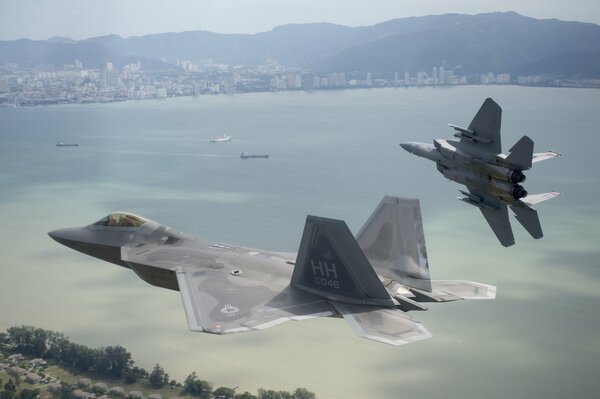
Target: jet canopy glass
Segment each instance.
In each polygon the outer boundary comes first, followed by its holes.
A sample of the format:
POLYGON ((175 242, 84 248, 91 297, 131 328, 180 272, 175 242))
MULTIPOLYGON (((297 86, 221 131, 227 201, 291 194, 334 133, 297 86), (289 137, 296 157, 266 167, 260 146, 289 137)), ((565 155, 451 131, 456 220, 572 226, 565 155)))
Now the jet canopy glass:
POLYGON ((115 227, 130 228, 134 228, 139 227, 148 221, 148 220, 133 214, 125 213, 113 213, 100 220, 93 224, 95 226, 115 227))

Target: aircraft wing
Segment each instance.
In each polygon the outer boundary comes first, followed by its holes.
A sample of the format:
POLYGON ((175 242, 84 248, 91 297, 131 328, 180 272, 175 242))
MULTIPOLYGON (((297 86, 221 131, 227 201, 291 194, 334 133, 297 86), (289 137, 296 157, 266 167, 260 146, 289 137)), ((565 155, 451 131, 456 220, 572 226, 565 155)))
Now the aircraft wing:
POLYGON ((259 281, 251 280, 239 275, 237 276, 210 269, 198 271, 177 271, 176 275, 186 314, 189 327, 192 331, 201 331, 217 334, 223 334, 265 329, 287 321, 329 316, 336 314, 328 303, 317 296, 290 286, 281 289, 259 281))
POLYGON ((535 205, 542 202, 550 199, 555 198, 561 195, 561 193, 557 192, 547 192, 549 193, 533 194, 529 195, 523 198, 521 198, 521 202, 523 202, 529 205, 535 205))
POLYGON ((563 154, 553 151, 546 151, 548 152, 538 153, 534 153, 532 159, 532 163, 535 163, 549 159, 551 159, 562 155, 563 154))
POLYGON ((467 186, 470 193, 480 198, 485 206, 480 206, 479 208, 501 244, 506 247, 514 244, 515 242, 509 218, 507 205, 500 201, 500 200, 484 191, 481 191, 472 187, 467 186))
POLYGON ((371 306, 346 304, 335 302, 334 306, 347 322, 358 336, 384 343, 398 346, 426 339, 432 336, 430 332, 418 322, 409 316, 404 312, 396 309, 382 308, 371 306))

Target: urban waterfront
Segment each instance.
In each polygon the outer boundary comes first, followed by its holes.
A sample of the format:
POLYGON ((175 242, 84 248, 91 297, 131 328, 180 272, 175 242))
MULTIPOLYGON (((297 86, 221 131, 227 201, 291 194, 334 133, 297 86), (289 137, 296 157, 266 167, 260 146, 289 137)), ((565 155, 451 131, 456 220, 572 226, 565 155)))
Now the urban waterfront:
POLYGON ((144 368, 160 362, 168 373, 180 380, 192 371, 216 384, 254 391, 260 386, 286 390, 302 385, 322 398, 467 397, 476 398, 593 396, 600 387, 597 378, 600 275, 597 267, 600 181, 592 166, 598 156, 600 91, 588 89, 560 89, 505 86, 463 86, 396 89, 261 93, 102 104, 78 104, 44 107, 0 108, 0 213, 3 217, 0 274, 0 329, 23 323, 64 332, 75 341, 94 346, 120 344, 128 348, 144 368), (355 234, 384 194, 420 197, 432 278, 467 279, 497 285, 498 298, 490 302, 453 302, 414 315, 435 335, 430 340, 395 348, 358 338, 342 320, 326 319, 287 323, 259 333, 217 336, 189 332, 178 293, 149 286, 128 270, 81 255, 57 245, 45 234, 52 229, 90 223, 115 210, 131 211, 212 241, 291 252, 297 250, 306 214, 345 219, 355 234), (424 141, 452 135, 446 124, 467 125, 485 98, 492 97, 503 107, 503 146, 506 151, 524 133, 535 139, 536 151, 555 150, 564 153, 560 159, 535 165, 524 184, 529 192, 562 191, 563 197, 538 206, 545 237, 537 242, 515 225, 516 246, 502 249, 477 209, 456 201, 457 186, 446 182, 429 163, 407 155, 397 144, 406 141, 424 141), (264 151, 272 154, 268 160, 243 161, 238 158, 242 151, 264 151), (232 142, 211 144, 209 138, 225 133, 232 135, 232 142), (79 143, 77 148, 56 148, 58 141, 79 143))
POLYGON ((215 63, 211 60, 196 62, 177 60, 175 64, 162 70, 144 70, 142 62, 130 63, 119 68, 108 61, 99 69, 87 68, 77 59, 72 63, 59 68, 48 65, 41 65, 23 70, 18 64, 8 63, 0 70, 0 106, 7 107, 84 103, 101 103, 134 100, 160 99, 174 97, 244 93, 290 91, 307 91, 401 87, 446 87, 470 85, 522 85, 527 86, 600 88, 600 79, 579 79, 550 75, 531 75, 512 77, 507 73, 468 74, 460 67, 455 70, 434 65, 429 72, 396 72, 392 74, 380 74, 352 72, 337 72, 325 74, 316 74, 305 68, 284 66, 274 61, 258 66, 244 66, 215 63))

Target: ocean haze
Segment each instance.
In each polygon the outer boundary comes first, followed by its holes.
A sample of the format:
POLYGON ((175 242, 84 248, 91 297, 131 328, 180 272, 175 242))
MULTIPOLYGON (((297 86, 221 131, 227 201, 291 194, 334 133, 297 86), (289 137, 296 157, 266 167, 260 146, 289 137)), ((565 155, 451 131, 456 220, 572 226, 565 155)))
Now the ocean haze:
POLYGON ((322 398, 404 397, 527 398, 593 397, 600 387, 597 377, 600 337, 598 248, 600 179, 594 166, 599 156, 600 92, 596 90, 483 86, 248 94, 120 103, 0 109, 0 236, 0 329, 23 323, 63 332, 74 341, 92 346, 124 345, 141 366, 149 369, 158 361, 171 376, 181 381, 192 371, 213 383, 253 391, 260 387, 290 390, 302 385, 322 398), (115 210, 131 211, 209 240, 258 248, 296 252, 306 214, 345 219, 355 234, 384 194, 420 197, 431 273, 434 279, 468 279, 498 286, 497 300, 432 304, 427 312, 410 312, 434 334, 433 339, 397 348, 358 338, 342 319, 325 319, 291 322, 261 332, 222 336, 189 332, 179 293, 149 286, 128 270, 85 256, 56 244, 45 234, 51 229, 88 224, 115 210), (397 143, 451 137, 449 122, 466 127, 485 98, 492 97, 503 107, 503 146, 505 151, 525 133, 534 139, 537 151, 558 150, 564 156, 533 166, 524 185, 529 192, 562 191, 563 196, 538 206, 545 237, 535 241, 514 221, 515 247, 501 248, 478 210, 456 201, 458 185, 445 181, 430 162, 413 157, 400 148, 397 143), (271 153, 269 160, 240 161, 241 151, 271 153), (210 144, 209 137, 227 132, 234 138, 230 143, 210 144), (80 143, 78 148, 56 148, 57 141, 80 143))

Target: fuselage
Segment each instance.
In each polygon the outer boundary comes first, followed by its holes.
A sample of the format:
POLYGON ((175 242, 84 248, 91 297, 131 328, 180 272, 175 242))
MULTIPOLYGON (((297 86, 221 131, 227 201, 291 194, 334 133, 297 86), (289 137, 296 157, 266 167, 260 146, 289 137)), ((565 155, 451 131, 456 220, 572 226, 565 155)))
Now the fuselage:
POLYGON ((503 154, 487 159, 457 146, 458 142, 453 140, 435 139, 433 144, 423 143, 406 143, 400 144, 404 149, 413 154, 430 160, 436 163, 438 171, 448 179, 464 185, 481 189, 510 204, 517 203, 519 199, 527 196, 527 191, 519 183, 524 181, 525 177, 521 170, 510 168, 501 164, 503 154))
POLYGON ((130 214, 120 212, 135 221, 124 225, 110 225, 98 222, 87 226, 54 230, 49 233, 50 237, 62 244, 83 253, 133 270, 143 280, 153 285, 174 290, 179 290, 175 273, 180 267, 201 270, 211 269, 236 275, 242 274, 250 280, 267 281, 271 284, 285 286, 289 285, 296 254, 271 252, 208 242, 180 232, 168 226, 130 214))

